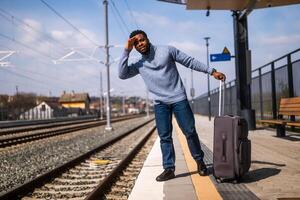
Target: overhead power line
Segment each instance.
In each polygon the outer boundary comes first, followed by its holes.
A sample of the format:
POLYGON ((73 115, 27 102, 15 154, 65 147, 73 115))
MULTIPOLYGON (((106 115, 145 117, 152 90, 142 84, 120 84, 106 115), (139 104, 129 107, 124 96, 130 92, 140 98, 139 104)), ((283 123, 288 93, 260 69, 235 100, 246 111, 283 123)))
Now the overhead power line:
MULTIPOLYGON (((50 82, 58 82, 56 81, 63 83, 63 84, 67 84, 71 86, 73 86, 77 84, 79 84, 78 81, 73 81, 62 79, 59 78, 61 77, 48 76, 50 75, 42 73, 34 71, 33 71, 26 69, 22 68, 18 68, 18 70, 20 70, 26 72, 30 74, 39 75, 37 76, 43 77, 43 81, 45 77, 46 78, 50 80, 52 81, 50 82)), ((85 83, 86 82, 84 82, 84 86, 86 87, 90 87, 90 85, 85 83)), ((80 83, 80 85, 82 85, 83 83, 80 83)))
POLYGON ((124 0, 128 10, 133 20, 133 22, 134 22, 137 29, 140 29, 138 24, 135 18, 131 9, 127 0, 124 0))
MULTIPOLYGON (((9 73, 19 77, 25 79, 32 81, 36 83, 38 83, 38 85, 48 89, 48 90, 52 90, 54 88, 51 87, 53 87, 60 90, 66 90, 66 88, 62 86, 58 85, 57 84, 50 87, 49 88, 49 82, 45 82, 44 78, 47 77, 47 78, 51 79, 48 75, 48 77, 42 74, 36 73, 33 74, 37 74, 43 77, 43 80, 39 80, 26 75, 22 73, 22 74, 6 68, 0 68, 0 70, 3 70, 9 73)), ((57 81, 61 81, 63 80, 59 80, 55 79, 57 81)), ((86 88, 88 85, 89 87, 91 86, 86 84, 86 88)), ((70 84, 73 86, 74 86, 74 84, 70 84)), ((27 70, 21 69, 25 71, 27 70)), ((53 83, 53 81, 50 82, 51 83, 53 83)), ((63 81, 64 83, 67 81, 63 81)), ((32 71, 31 73, 33 73, 32 71)), ((69 83, 71 83, 70 81, 69 83)))
MULTIPOLYGON (((0 8, 0 11, 5 14, 11 17, 11 19, 4 15, 0 13, 0 17, 1 16, 7 20, 7 21, 11 21, 12 18, 13 19, 18 22, 30 29, 45 36, 52 41, 53 41, 59 44, 63 47, 67 46, 66 45, 55 39, 48 33, 42 31, 37 29, 24 21, 21 19, 15 16, 9 12, 0 8)), ((19 25, 17 25, 13 23, 13 25, 17 26, 19 25)))
POLYGON ((129 34, 129 32, 125 30, 120 21, 114 9, 110 6, 111 9, 115 19, 120 29, 124 35, 125 38, 127 38, 129 34))
POLYGON ((130 31, 127 25, 121 15, 119 11, 115 5, 114 1, 112 0, 111 1, 112 5, 120 19, 120 20, 127 31, 129 34, 130 32, 130 31))
POLYGON ((3 47, 9 50, 12 50, 10 47, 0 44, 0 47, 3 47))
MULTIPOLYGON (((0 68, 0 69, 8 72, 16 76, 23 78, 28 79, 34 82, 45 85, 47 86, 44 86, 45 88, 50 89, 52 89, 48 87, 49 85, 49 84, 39 80, 34 79, 25 75, 12 71, 6 68, 0 68)), ((60 89, 62 89, 61 87, 60 89)))
MULTIPOLYGON (((44 0, 40 0, 44 5, 52 11, 65 22, 69 25, 75 30, 79 33, 90 42, 96 46, 99 47, 101 47, 101 45, 100 45, 96 42, 91 39, 85 34, 81 31, 74 25, 57 11, 44 0)), ((105 52, 103 48, 100 49, 104 52, 105 52)), ((109 57, 113 58, 110 54, 109 57)))
POLYGON ((1 33, 0 32, 0 36, 1 36, 11 41, 16 43, 29 49, 39 54, 52 60, 55 59, 50 56, 42 52, 40 52, 40 51, 33 48, 28 45, 25 44, 19 41, 8 36, 1 33))
POLYGON ((43 0, 40 0, 42 3, 46 5, 46 7, 47 7, 52 11, 64 21, 68 24, 74 29, 78 32, 89 41, 96 46, 99 46, 99 44, 98 44, 92 40, 85 34, 81 31, 74 25, 64 17, 57 11, 51 6, 43 0))
MULTIPOLYGON (((28 33, 25 34, 29 33, 27 34, 30 35, 31 35, 29 31, 27 31, 29 30, 25 28, 17 25, 18 24, 12 23, 13 25, 19 28, 21 28, 28 33)), ((0 14, 0 16, 4 18, 5 20, 10 21, 10 19, 6 16, 1 13, 0 14)), ((15 39, 13 36, 11 39, 15 40, 15 39)), ((53 44, 53 43, 49 41, 49 44, 53 44)), ((11 18, 16 19, 14 17, 11 18)), ((29 26, 28 24, 28 26, 26 25, 28 28, 29 26)), ((39 33, 42 33, 40 32, 36 31, 39 33)), ((40 39, 39 39, 40 41, 42 40, 40 39)), ((34 30, 33 28, 32 30, 34 30)), ((12 35, 14 35, 13 33, 12 35)), ((34 38, 33 36, 32 38, 34 38)), ((0 11, 1 12, 1 9, 0 11)))

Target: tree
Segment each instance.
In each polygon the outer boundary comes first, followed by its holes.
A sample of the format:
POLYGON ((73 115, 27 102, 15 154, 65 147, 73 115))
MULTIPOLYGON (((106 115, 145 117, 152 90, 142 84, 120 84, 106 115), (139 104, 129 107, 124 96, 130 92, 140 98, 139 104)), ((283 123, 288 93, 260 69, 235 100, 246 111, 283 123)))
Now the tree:
POLYGON ((36 106, 36 94, 32 93, 19 93, 12 96, 12 97, 8 102, 8 111, 9 119, 14 120, 18 119, 19 115, 27 110, 36 106))

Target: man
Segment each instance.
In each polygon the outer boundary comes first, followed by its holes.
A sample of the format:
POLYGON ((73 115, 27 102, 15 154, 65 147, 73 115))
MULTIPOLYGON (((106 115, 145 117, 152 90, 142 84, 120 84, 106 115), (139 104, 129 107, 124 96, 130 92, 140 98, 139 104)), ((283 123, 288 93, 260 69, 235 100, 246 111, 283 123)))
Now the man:
POLYGON ((172 113, 174 113, 177 121, 182 131, 185 135, 190 151, 198 166, 198 171, 201 176, 207 175, 207 168, 203 160, 204 154, 201 148, 198 136, 195 127, 195 120, 192 111, 188 102, 186 93, 175 63, 176 61, 184 66, 200 72, 209 73, 217 79, 225 81, 226 76, 212 68, 209 68, 200 62, 171 46, 155 46, 150 43, 146 33, 140 30, 135 30, 130 35, 130 37, 125 45, 125 48, 119 64, 119 77, 122 79, 128 79, 140 73, 150 93, 154 99, 154 105, 156 124, 159 136, 163 160, 163 165, 164 171, 155 179, 158 181, 165 181, 175 177, 175 155, 172 137, 172 113), (133 47, 141 54, 141 58, 135 63, 128 65, 128 61, 129 55, 133 47))

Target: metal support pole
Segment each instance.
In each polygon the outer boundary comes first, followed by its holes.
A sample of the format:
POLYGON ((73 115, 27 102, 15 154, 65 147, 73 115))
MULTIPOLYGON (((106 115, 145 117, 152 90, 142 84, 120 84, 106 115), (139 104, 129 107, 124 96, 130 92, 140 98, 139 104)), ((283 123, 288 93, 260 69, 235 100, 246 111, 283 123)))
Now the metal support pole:
POLYGON ((272 89, 271 87, 272 99, 272 111, 273 119, 277 119, 277 107, 276 92, 275 74, 274 62, 272 62, 271 65, 271 85, 272 89))
POLYGON ((147 118, 149 118, 149 98, 148 89, 146 92, 147 97, 146 95, 146 108, 147 118))
MULTIPOLYGON (((293 71, 291 59, 291 55, 290 53, 287 57, 287 63, 288 79, 289 95, 290 99, 292 97, 294 97, 294 92, 293 77, 293 71)), ((291 116, 290 120, 293 121, 295 121, 295 116, 291 116)), ((293 126, 292 128, 294 128, 293 126)))
POLYGON ((125 115, 125 97, 123 93, 122 96, 122 114, 125 115))
POLYGON ((290 99, 292 97, 294 97, 294 92, 293 77, 293 72, 291 60, 291 55, 290 53, 287 57, 287 64, 288 78, 289 94, 290 99))
POLYGON ((229 100, 230 110, 230 114, 233 114, 233 110, 232 99, 232 86, 230 81, 229 84, 229 100))
POLYGON ((106 116, 107 124, 105 128, 105 130, 110 131, 112 130, 111 121, 111 116, 110 93, 110 80, 109 63, 109 49, 108 26, 108 1, 106 0, 103 1, 104 6, 105 24, 105 50, 106 54, 105 65, 107 69, 107 94, 106 111, 107 109, 106 116))
MULTIPOLYGON (((210 89, 210 74, 207 74, 207 78, 208 90, 208 113, 209 121, 211 121, 211 104, 210 89)), ((206 40, 207 54, 207 67, 209 67, 209 44, 208 39, 209 41, 210 37, 205 37, 204 39, 206 40)))
POLYGON ((246 15, 240 18, 240 11, 233 11, 234 32, 235 52, 235 56, 236 78, 237 82, 236 86, 237 96, 237 114, 243 116, 246 120, 248 124, 249 130, 255 130, 256 125, 255 116, 255 111, 251 107, 251 56, 250 51, 248 47, 248 38, 247 21, 247 17, 246 15))
POLYGON ((263 113, 263 98, 262 93, 263 95, 262 90, 262 79, 261 75, 262 76, 261 72, 261 68, 258 69, 259 75, 259 93, 260 109, 260 118, 262 119, 264 118, 263 113))
POLYGON ((103 92, 102 77, 102 71, 100 71, 100 95, 99 99, 100 97, 100 101, 99 104, 100 102, 99 106, 100 116, 100 120, 103 120, 103 92))

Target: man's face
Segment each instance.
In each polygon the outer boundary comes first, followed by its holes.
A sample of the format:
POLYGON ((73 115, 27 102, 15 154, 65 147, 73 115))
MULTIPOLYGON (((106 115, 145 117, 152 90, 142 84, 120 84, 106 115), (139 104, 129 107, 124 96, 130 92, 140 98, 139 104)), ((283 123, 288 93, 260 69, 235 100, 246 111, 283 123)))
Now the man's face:
POLYGON ((138 34, 134 36, 135 40, 134 42, 134 46, 137 51, 142 54, 147 54, 149 50, 149 40, 142 34, 138 34))

